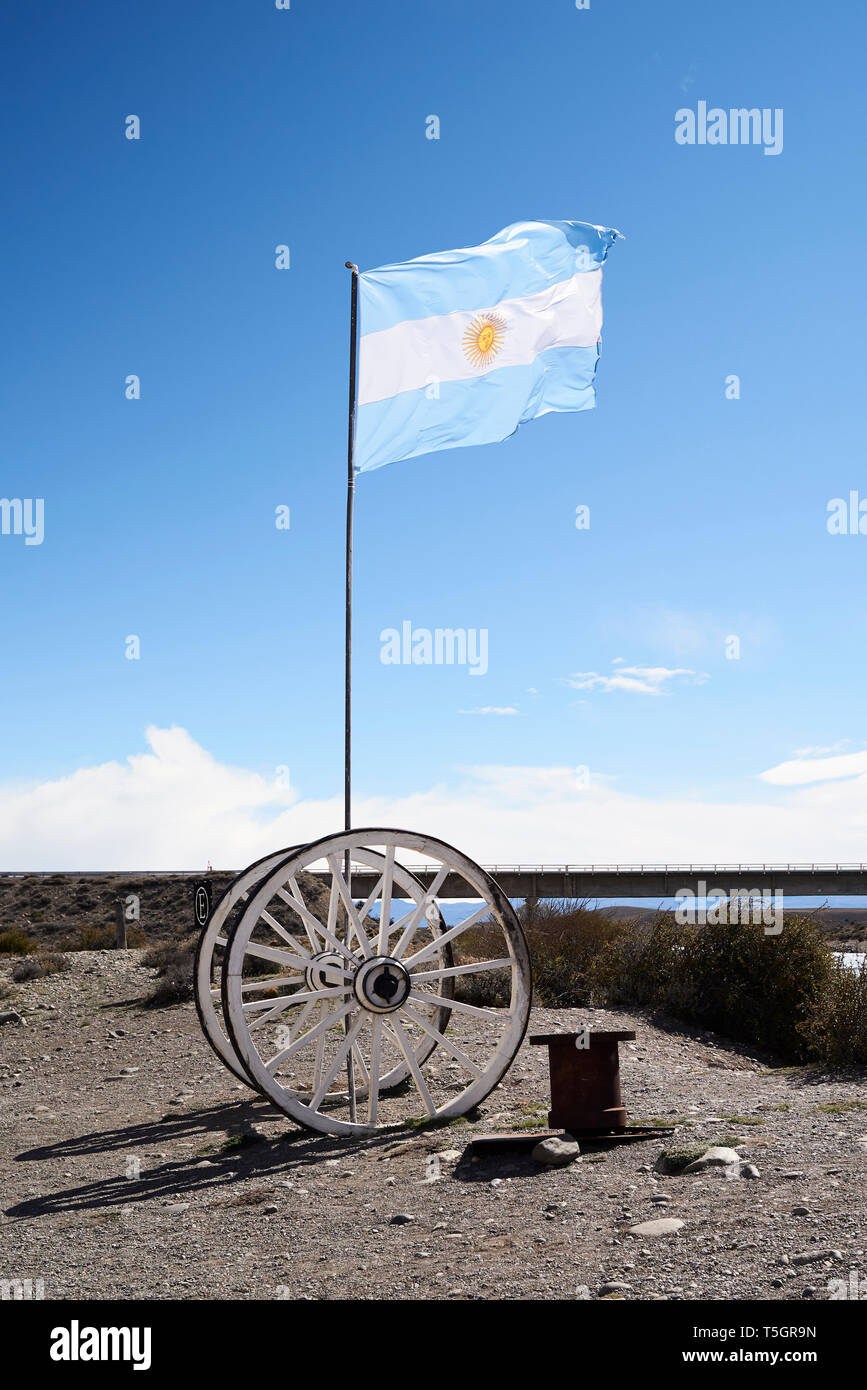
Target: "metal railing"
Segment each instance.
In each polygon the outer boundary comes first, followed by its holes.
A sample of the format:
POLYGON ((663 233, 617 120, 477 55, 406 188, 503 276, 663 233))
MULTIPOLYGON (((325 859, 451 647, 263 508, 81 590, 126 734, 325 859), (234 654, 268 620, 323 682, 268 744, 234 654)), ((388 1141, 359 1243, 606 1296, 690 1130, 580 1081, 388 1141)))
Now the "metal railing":
MULTIPOLYGON (((502 864, 481 866, 492 876, 507 873, 546 874, 631 873, 666 873, 707 874, 732 873, 743 874, 763 872, 867 872, 867 864, 861 863, 786 863, 778 862, 756 863, 733 863, 661 863, 554 865, 502 864)), ((414 864, 413 869, 417 872, 435 872, 440 865, 414 864)))
MULTIPOLYGON (((643 873, 672 873, 699 874, 782 872, 794 873, 807 872, 867 872, 867 863, 786 863, 782 862, 732 863, 711 863, 551 864, 489 864, 480 866, 493 876, 508 873, 534 874, 643 873)), ((93 870, 0 870, 0 878, 47 877, 58 875, 66 877, 201 877, 211 874, 222 876, 236 874, 238 870, 229 868, 162 870, 131 869, 93 870)), ((435 873, 442 867, 438 864, 411 863, 405 856, 405 862, 416 872, 435 873)))

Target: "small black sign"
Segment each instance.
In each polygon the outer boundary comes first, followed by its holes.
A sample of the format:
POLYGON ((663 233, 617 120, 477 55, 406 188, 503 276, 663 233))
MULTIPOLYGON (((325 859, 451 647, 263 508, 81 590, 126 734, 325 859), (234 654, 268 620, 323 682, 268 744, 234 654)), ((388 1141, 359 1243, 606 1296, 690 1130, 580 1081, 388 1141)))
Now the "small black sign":
POLYGON ((194 888, 194 912, 196 925, 202 930, 206 926, 211 912, 211 884, 206 880, 196 881, 194 888))

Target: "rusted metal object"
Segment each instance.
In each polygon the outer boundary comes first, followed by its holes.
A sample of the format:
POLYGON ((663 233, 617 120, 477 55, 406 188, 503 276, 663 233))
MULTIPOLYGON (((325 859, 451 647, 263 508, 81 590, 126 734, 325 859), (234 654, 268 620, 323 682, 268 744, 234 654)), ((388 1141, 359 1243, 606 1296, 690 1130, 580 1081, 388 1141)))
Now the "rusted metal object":
POLYGON ((536 1131, 503 1132, 479 1136, 469 1140, 463 1155, 475 1161, 511 1151, 518 1153, 531 1150, 544 1140, 552 1137, 577 1139, 581 1146, 581 1153, 593 1153, 597 1148, 644 1140, 657 1140, 669 1137, 675 1133, 675 1128, 662 1128, 655 1126, 629 1125, 622 1130, 605 1132, 565 1131, 542 1130, 536 1131))
POLYGON ((551 1107, 548 1117, 549 1126, 579 1136, 622 1134, 627 1130, 627 1114, 621 1095, 618 1046, 620 1042, 635 1040, 636 1034, 630 1031, 596 1031, 587 1029, 580 1033, 561 1033, 530 1036, 530 1045, 544 1045, 548 1047, 551 1094, 551 1107))

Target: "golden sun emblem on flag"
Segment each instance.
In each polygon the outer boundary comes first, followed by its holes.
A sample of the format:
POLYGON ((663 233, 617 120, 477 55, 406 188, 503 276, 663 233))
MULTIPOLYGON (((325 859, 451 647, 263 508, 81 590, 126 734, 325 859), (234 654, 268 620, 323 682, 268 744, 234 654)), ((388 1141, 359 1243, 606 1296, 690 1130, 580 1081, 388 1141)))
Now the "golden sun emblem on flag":
POLYGON ((476 318, 465 332, 463 338, 463 350, 469 361, 476 367, 487 367, 493 360, 502 348, 506 329, 506 321, 498 315, 489 313, 480 315, 476 318))

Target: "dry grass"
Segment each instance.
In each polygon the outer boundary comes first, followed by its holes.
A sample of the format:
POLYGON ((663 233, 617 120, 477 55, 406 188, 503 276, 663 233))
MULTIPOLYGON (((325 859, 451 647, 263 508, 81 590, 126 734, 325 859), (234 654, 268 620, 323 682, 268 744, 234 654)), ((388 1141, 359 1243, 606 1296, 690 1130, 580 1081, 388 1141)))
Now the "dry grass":
POLYGON ((12 967, 11 979, 17 983, 43 978, 49 975, 68 970, 70 966, 64 955, 55 951, 44 951, 35 956, 28 957, 12 967))
POLYGON ((27 933, 19 929, 12 929, 0 934, 0 954, 29 955, 36 949, 36 944, 27 933))
POLYGON ((148 1007, 166 1007, 193 999, 194 966, 197 937, 191 937, 184 941, 163 943, 147 951, 142 959, 142 964, 157 970, 157 978, 153 988, 144 1001, 148 1007))

